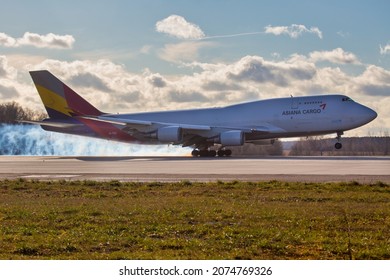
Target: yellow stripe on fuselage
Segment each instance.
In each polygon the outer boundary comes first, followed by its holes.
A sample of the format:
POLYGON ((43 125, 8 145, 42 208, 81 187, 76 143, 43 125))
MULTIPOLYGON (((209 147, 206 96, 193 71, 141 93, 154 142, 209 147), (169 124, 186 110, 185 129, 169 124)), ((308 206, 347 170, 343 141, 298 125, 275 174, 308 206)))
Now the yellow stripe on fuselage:
POLYGON ((73 112, 69 107, 65 98, 39 85, 36 85, 38 91, 44 105, 59 112, 69 116, 73 116, 69 113, 73 113, 73 112))

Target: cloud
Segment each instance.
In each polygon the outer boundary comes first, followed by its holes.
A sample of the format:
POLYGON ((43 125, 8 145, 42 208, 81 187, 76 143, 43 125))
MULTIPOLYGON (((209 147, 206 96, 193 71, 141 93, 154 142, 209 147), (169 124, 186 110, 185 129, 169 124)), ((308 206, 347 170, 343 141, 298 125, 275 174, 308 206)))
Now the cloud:
POLYGON ((0 84, 0 97, 2 98, 9 99, 17 97, 19 94, 15 88, 11 86, 5 86, 0 84))
POLYGON ((295 39, 304 34, 305 33, 310 33, 316 35, 321 39, 323 38, 322 36, 322 32, 320 31, 318 27, 310 27, 310 29, 309 29, 304 25, 293 24, 289 26, 273 26, 269 25, 265 27, 265 33, 270 34, 277 35, 275 36, 283 35, 287 35, 295 39))
POLYGON ((167 86, 167 81, 158 73, 154 74, 152 74, 148 79, 149 83, 155 87, 158 88, 165 88, 163 87, 167 86))
POLYGON ((9 65, 8 60, 6 56, 0 56, 0 79, 3 78, 10 79, 16 77, 17 73, 17 70, 9 65))
POLYGON ((180 16, 176 15, 172 15, 156 23, 156 29, 158 32, 168 34, 168 35, 182 39, 200 39, 206 36, 204 33, 200 28, 200 27, 195 24, 189 22, 184 18, 180 16))
POLYGON ((142 54, 149 54, 153 47, 150 45, 145 45, 143 46, 142 46, 139 52, 142 54))
POLYGON ((0 33, 0 46, 9 47, 13 47, 17 45, 17 40, 8 35, 4 33, 0 33))
POLYGON ((39 48, 60 49, 72 49, 73 45, 75 41, 74 37, 70 35, 58 35, 51 33, 45 34, 47 35, 42 35, 34 33, 27 32, 20 38, 14 38, 4 33, 0 33, 0 46, 8 47, 12 47, 14 48, 24 46, 31 46, 39 48))
POLYGON ((388 45, 385 45, 383 48, 381 44, 380 46, 380 54, 384 55, 386 54, 390 54, 390 44, 386 44, 388 45))
POLYGON ((279 86, 284 87, 290 84, 290 80, 309 80, 315 75, 316 71, 315 67, 313 64, 306 62, 295 63, 266 61, 264 58, 256 56, 246 56, 231 66, 227 73, 228 77, 237 81, 252 81, 258 83, 271 83, 279 86))
POLYGON ((78 73, 70 78, 70 80, 69 80, 73 85, 81 87, 88 87, 107 92, 111 91, 110 89, 103 80, 94 74, 90 73, 78 73))
POLYGON ((170 102, 181 103, 199 103, 209 101, 209 99, 204 95, 198 92, 182 91, 174 91, 176 90, 169 92, 168 98, 170 102))
POLYGON ((159 57, 164 60, 171 62, 190 62, 195 61, 198 57, 199 52, 201 48, 207 47, 209 46, 213 46, 214 44, 210 42, 194 41, 188 41, 175 44, 166 44, 163 49, 158 52, 159 57))
POLYGON ((357 57, 353 53, 344 51, 342 48, 336 48, 336 49, 329 51, 315 51, 310 53, 309 55, 310 59, 314 62, 323 61, 327 61, 338 64, 361 64, 361 63, 357 57))
POLYGON ((386 96, 390 97, 390 71, 384 69, 374 65, 370 65, 361 75, 354 79, 356 90, 362 92, 366 95, 373 96, 386 96))
POLYGON ((369 84, 365 85, 363 85, 359 88, 366 94, 372 96, 390 96, 390 85, 378 85, 369 84))

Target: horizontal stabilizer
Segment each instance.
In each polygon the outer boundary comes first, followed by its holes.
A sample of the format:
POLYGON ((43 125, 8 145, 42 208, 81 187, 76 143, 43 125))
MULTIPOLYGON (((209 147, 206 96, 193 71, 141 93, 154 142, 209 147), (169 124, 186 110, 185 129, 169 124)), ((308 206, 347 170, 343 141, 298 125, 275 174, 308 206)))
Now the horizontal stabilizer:
POLYGON ((19 121, 22 123, 26 123, 30 124, 47 126, 61 128, 69 128, 83 126, 83 124, 70 123, 62 122, 44 121, 19 121))

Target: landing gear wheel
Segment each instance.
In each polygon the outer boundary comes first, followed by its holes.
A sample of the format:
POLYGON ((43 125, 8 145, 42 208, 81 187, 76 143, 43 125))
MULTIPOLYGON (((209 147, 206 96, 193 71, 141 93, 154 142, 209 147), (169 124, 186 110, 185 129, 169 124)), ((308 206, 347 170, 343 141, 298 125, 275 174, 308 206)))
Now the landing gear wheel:
POLYGON ((335 149, 339 150, 340 149, 342 148, 342 144, 340 143, 341 137, 342 134, 343 136, 343 132, 342 131, 338 131, 340 132, 337 132, 337 138, 336 136, 337 142, 335 145, 335 149))
POLYGON ((215 157, 217 154, 218 153, 214 150, 202 150, 194 149, 191 153, 192 156, 195 157, 215 157))
POLYGON ((221 157, 226 156, 227 157, 231 156, 232 152, 230 149, 226 149, 224 150, 218 150, 217 155, 219 156, 217 157, 221 157))
POLYGON ((193 157, 198 157, 200 155, 200 151, 195 149, 194 149, 191 154, 193 157))

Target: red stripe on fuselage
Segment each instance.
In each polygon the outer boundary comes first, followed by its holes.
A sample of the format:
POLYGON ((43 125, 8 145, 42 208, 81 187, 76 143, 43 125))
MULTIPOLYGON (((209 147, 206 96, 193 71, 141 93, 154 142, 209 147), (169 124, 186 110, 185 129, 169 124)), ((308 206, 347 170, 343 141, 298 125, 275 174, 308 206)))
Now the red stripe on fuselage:
POLYGON ((135 138, 124 132, 120 129, 114 126, 113 124, 102 122, 86 119, 80 119, 78 120, 87 126, 100 136, 100 138, 124 142, 137 142, 139 141, 135 138))

